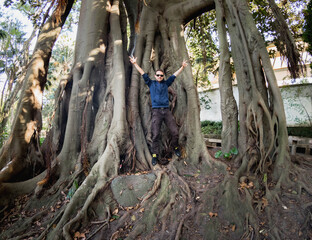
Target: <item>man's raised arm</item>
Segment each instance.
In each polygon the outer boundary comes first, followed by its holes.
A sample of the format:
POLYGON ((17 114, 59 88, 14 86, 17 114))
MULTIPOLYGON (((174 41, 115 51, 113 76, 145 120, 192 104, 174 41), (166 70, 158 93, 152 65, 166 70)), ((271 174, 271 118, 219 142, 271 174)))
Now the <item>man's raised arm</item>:
POLYGON ((187 63, 185 59, 182 63, 182 64, 181 68, 176 71, 173 75, 175 75, 177 77, 183 70, 188 64, 187 63))
POLYGON ((130 61, 135 67, 142 76, 144 73, 145 73, 142 68, 138 65, 136 61, 137 59, 138 58, 130 57, 129 56, 130 60, 130 61))

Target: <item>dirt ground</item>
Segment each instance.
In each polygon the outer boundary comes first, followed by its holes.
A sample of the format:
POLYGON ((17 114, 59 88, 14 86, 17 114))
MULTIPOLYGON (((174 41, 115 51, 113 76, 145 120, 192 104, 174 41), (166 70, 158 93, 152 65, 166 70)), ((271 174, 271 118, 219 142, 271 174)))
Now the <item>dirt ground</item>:
MULTIPOLYGON (((253 195, 254 201, 262 201, 263 209, 258 209, 258 216, 260 220, 259 231, 261 239, 271 239, 269 234, 273 226, 269 226, 265 212, 265 207, 269 204, 274 204, 271 216, 275 224, 279 224, 281 231, 281 236, 286 236, 284 239, 294 240, 299 239, 312 239, 312 196, 303 189, 299 199, 297 189, 282 189, 282 193, 279 202, 273 203, 266 202, 261 191, 253 195)), ((48 228, 42 224, 46 220, 54 218, 56 223, 59 214, 64 208, 69 201, 68 196, 64 192, 60 197, 52 206, 39 206, 31 211, 24 211, 25 207, 32 196, 23 196, 15 200, 11 208, 8 207, 0 210, 0 233, 9 230, 20 219, 25 219, 25 224, 30 220, 30 227, 27 232, 22 232, 16 231, 15 239, 37 239, 48 228)), ((216 173, 208 175, 203 174, 198 170, 194 169, 187 172, 182 172, 182 175, 193 191, 195 202, 195 206, 189 206, 190 211, 195 208, 200 211, 202 199, 206 197, 209 189, 213 189, 224 180, 224 175, 216 173)), ((203 231, 202 227, 198 219, 190 219, 185 221, 181 239, 210 239, 202 236, 203 231)), ((103 227, 103 222, 91 222, 82 230, 74 234, 74 239, 92 239, 103 227)), ((237 226, 223 221, 224 225, 220 229, 227 238, 225 239, 233 239, 231 233, 235 232, 237 226)), ((204 218, 209 221, 219 217, 217 210, 219 204, 216 202, 215 207, 216 211, 212 211, 206 212, 204 218)), ((232 162, 224 159, 215 159, 215 161, 222 161, 228 165, 227 171, 232 175, 235 170, 232 162)), ((117 235, 112 239, 123 239, 131 230, 131 226, 125 226, 123 232, 117 235)), ((312 157, 304 155, 292 156, 292 161, 300 161, 300 159, 305 158, 312 162, 312 157)), ((132 209, 121 209, 119 213, 111 216, 111 225, 117 219, 116 216, 121 215, 123 211, 128 211, 132 209)), ((209 148, 209 154, 213 157, 220 148, 209 148)), ((240 239, 253 239, 254 236, 250 235, 240 239)), ((50 230, 56 225, 52 221, 52 226, 49 226, 50 230)), ((251 186, 239 186, 242 187, 253 187, 251 186)), ((291 180, 296 181, 296 179, 291 180)))

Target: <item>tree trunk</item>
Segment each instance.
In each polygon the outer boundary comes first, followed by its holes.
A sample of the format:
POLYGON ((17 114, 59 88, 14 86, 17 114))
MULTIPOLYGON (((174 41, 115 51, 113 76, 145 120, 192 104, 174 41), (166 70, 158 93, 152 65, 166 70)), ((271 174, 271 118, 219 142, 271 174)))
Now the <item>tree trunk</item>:
MULTIPOLYGON (((53 128, 46 141, 52 143, 52 149, 44 151, 46 156, 55 155, 52 159, 50 175, 47 181, 41 181, 30 201, 22 210, 28 213, 39 212, 25 221, 23 217, 1 233, 0 237, 6 239, 15 236, 26 237, 35 236, 39 239, 70 239, 87 234, 88 239, 181 239, 237 239, 260 238, 260 224, 263 216, 262 212, 258 215, 258 207, 267 212, 269 237, 281 238, 276 227, 271 234, 272 218, 270 212, 274 206, 274 199, 278 197, 281 184, 288 181, 289 153, 287 147, 286 125, 282 101, 264 44, 251 18, 246 1, 241 0, 217 2, 219 31, 222 48, 224 72, 228 74, 228 47, 225 41, 225 22, 229 28, 233 58, 237 75, 240 98, 240 138, 239 145, 240 155, 235 161, 241 164, 238 169, 231 169, 221 161, 212 160, 204 143, 200 127, 198 94, 193 82, 190 68, 185 69, 176 79, 169 92, 173 95, 171 106, 179 128, 179 140, 184 157, 178 158, 173 156, 167 129, 163 125, 161 143, 162 155, 171 161, 165 166, 151 166, 151 106, 149 90, 139 73, 129 65, 129 56, 133 51, 139 65, 152 77, 158 68, 162 68, 167 78, 179 68, 183 59, 188 59, 183 33, 183 24, 202 12, 215 7, 214 1, 191 0, 187 1, 168 0, 150 1, 122 1, 82 0, 81 9, 72 74, 63 79, 57 95, 57 108, 53 128), (37 216, 42 216, 40 236, 33 230, 28 231, 37 216), (130 24, 130 37, 127 36, 127 24, 130 24), (268 200, 272 205, 264 206, 263 200, 268 200), (262 199, 256 199, 254 195, 261 194, 262 199), (254 187, 245 187, 254 182, 254 187), (42 205, 50 207, 43 210, 42 205), (222 15, 226 20, 220 21, 222 15), (269 180, 263 181, 265 175, 269 180), (221 6, 224 13, 220 14, 221 6)), ((25 194, 39 177, 20 183, 7 183, 0 186, 1 197, 8 203, 9 196, 17 196, 16 189, 25 194)), ((223 86, 230 92, 229 75, 225 75, 223 86)))
POLYGON ((305 66, 302 60, 296 44, 296 42, 285 20, 281 11, 277 5, 274 0, 268 0, 270 7, 275 18, 275 20, 272 24, 274 28, 277 33, 277 38, 279 43, 277 46, 278 51, 284 56, 287 57, 287 66, 290 73, 292 79, 298 78, 302 74, 303 76, 303 71, 305 70, 305 66))
POLYGON ((222 124, 222 151, 225 153, 229 153, 232 148, 238 148, 238 143, 237 141, 238 137, 238 113, 237 104, 233 94, 232 81, 232 77, 230 63, 230 55, 228 43, 226 37, 226 32, 224 20, 224 9, 220 0, 216 0, 217 22, 219 41, 220 56, 219 73, 219 83, 221 102, 222 124))
POLYGON ((15 181, 27 178, 34 170, 33 168, 36 164, 41 165, 43 160, 39 148, 39 135, 41 128, 41 121, 42 95, 45 84, 49 61, 51 54, 52 48, 59 34, 74 1, 69 0, 63 12, 62 17, 60 22, 56 22, 55 18, 51 17, 40 32, 33 56, 28 66, 24 82, 23 90, 18 107, 12 126, 12 130, 8 140, 1 150, 0 161, 0 169, 3 169, 0 173, 0 183, 9 181, 15 178, 15 181))

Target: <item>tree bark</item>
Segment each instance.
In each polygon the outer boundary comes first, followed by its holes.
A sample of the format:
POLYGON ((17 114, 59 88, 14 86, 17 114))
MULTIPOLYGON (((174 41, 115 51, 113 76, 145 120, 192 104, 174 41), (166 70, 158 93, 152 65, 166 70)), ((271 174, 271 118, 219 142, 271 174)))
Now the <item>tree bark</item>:
POLYGON ((216 0, 215 3, 216 4, 217 24, 219 40, 220 57, 219 72, 219 83, 221 102, 222 126, 222 151, 225 153, 229 153, 232 148, 238 148, 238 113, 237 104, 233 94, 232 85, 232 77, 230 63, 230 55, 228 43, 226 37, 226 32, 224 18, 224 9, 222 5, 222 1, 216 0))
POLYGON ((39 148, 39 135, 41 128, 41 121, 42 95, 45 84, 49 61, 51 54, 52 48, 59 34, 74 1, 69 0, 66 7, 63 11, 60 22, 56 22, 53 17, 50 18, 41 31, 38 38, 32 58, 28 66, 24 83, 23 90, 15 117, 12 126, 12 130, 8 140, 1 150, 0 161, 0 169, 3 169, 0 173, 0 183, 3 182, 9 181, 23 171, 23 175, 30 175, 23 169, 30 165, 33 166, 36 162, 40 163, 41 159, 39 148), (30 156, 31 161, 29 163, 25 160, 30 156))
MULTIPOLYGON (((50 181, 35 193, 32 203, 62 201, 62 209, 54 208, 53 219, 47 217, 43 225, 47 228, 38 239, 69 239, 87 229, 95 230, 93 219, 104 224, 87 237, 98 239, 121 237, 131 239, 178 239, 182 236, 187 239, 202 238, 238 239, 254 236, 260 238, 259 227, 262 220, 257 214, 256 207, 263 206, 261 198, 257 203, 253 196, 260 192, 273 205, 283 181, 288 179, 288 172, 289 160, 285 117, 281 98, 264 44, 251 17, 245 0, 223 0, 224 20, 218 9, 219 29, 223 58, 221 74, 224 68, 226 88, 230 91, 227 44, 225 40, 225 21, 228 26, 240 97, 240 139, 239 144, 240 156, 235 160, 241 164, 238 169, 229 170, 227 165, 210 157, 203 140, 200 127, 198 94, 193 82, 190 66, 186 68, 171 86, 170 92, 173 96, 171 107, 179 128, 179 141, 184 155, 180 158, 173 156, 167 129, 163 125, 161 143, 164 156, 171 161, 165 166, 152 166, 150 150, 151 138, 151 104, 149 90, 139 73, 129 65, 129 55, 134 48, 134 55, 142 69, 152 77, 158 68, 163 68, 167 78, 179 68, 182 61, 188 57, 183 34, 183 24, 196 15, 215 6, 214 1, 179 1, 175 0, 143 1, 143 8, 140 1, 122 1, 82 0, 73 71, 63 82, 58 94, 57 109, 52 133, 53 142, 58 143, 55 157, 52 162, 52 175, 50 181), (137 192, 136 187, 142 183, 131 184, 130 179, 140 179, 144 174, 152 177, 152 187, 135 199, 138 205, 124 206, 118 201, 123 194, 130 199, 131 194, 127 191, 137 192), (131 42, 128 49, 126 20, 131 21, 131 42), (116 187, 115 181, 125 179, 120 188, 116 187), (253 189, 242 185, 255 182, 253 189), (271 185, 261 180, 267 175, 271 185), (132 30, 138 21, 140 25, 136 32, 132 30), (117 189, 117 194, 112 193, 117 189)), ((16 228, 2 232, 0 237, 7 238, 14 236, 16 228)), ((264 209, 271 225, 270 206, 264 209)), ((11 193, 13 185, 5 185, 4 189, 11 193)), ((33 186, 33 181, 28 181, 27 190, 33 186)), ((18 232, 23 232, 28 229, 24 226, 18 232)), ((21 223, 22 219, 15 223, 15 227, 21 223)))

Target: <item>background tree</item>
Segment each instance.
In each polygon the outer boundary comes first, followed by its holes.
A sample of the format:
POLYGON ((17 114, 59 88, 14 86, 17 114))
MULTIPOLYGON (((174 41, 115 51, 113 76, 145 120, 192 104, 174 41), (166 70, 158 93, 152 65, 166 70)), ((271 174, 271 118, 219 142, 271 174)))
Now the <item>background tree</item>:
MULTIPOLYGON (((21 204, 24 215, 1 233, 2 239, 18 235, 21 239, 32 236, 50 239, 81 237, 85 234, 94 239, 112 238, 175 239, 192 239, 207 238, 216 239, 261 238, 261 234, 270 238, 296 238, 300 230, 303 237, 308 237, 310 226, 301 227, 309 213, 300 214, 304 207, 300 204, 292 206, 291 218, 285 218, 280 206, 291 199, 281 193, 283 189, 296 188, 298 203, 305 198, 308 208, 311 204, 310 169, 303 169, 290 161, 287 137, 285 116, 281 97, 263 39, 258 30, 245 0, 228 0, 204 1, 199 0, 179 1, 175 0, 143 1, 126 0, 122 1, 83 0, 81 7, 73 67, 71 73, 61 80, 56 97, 56 111, 52 128, 42 146, 40 158, 51 161, 46 171, 32 178, 30 169, 22 168, 29 175, 19 182, 15 175, 20 171, 13 161, 21 163, 23 159, 38 159, 38 149, 27 151, 28 147, 35 147, 37 133, 40 129, 41 103, 38 99, 39 108, 31 103, 34 86, 41 96, 46 80, 46 75, 52 47, 73 3, 60 0, 56 9, 60 10, 61 21, 57 23, 53 17, 49 19, 39 36, 32 62, 38 60, 41 65, 30 65, 26 72, 31 76, 42 73, 37 79, 29 76, 11 133, 19 133, 18 138, 13 134, 1 152, 11 155, 12 161, 0 173, 0 194, 4 223, 8 222, 6 207, 16 195, 31 193, 26 205, 21 204), (240 128, 238 146, 240 153, 230 166, 209 156, 200 131, 198 95, 192 77, 191 69, 187 68, 171 87, 171 106, 180 129, 180 143, 184 152, 183 159, 172 158, 167 166, 156 165, 152 170, 150 148, 151 124, 150 120, 151 106, 148 90, 138 72, 129 65, 129 56, 133 51, 139 65, 152 76, 158 68, 163 68, 166 76, 170 76, 188 56, 183 31, 184 24, 204 12, 216 8, 219 37, 224 41, 227 26, 231 44, 222 44, 222 63, 228 63, 227 47, 231 46, 239 92, 239 110, 240 128), (29 230, 36 218, 42 219, 40 233, 29 230), (284 226, 290 222, 293 226, 290 231, 284 226), (30 136, 35 141, 20 142, 30 136), (300 195, 304 188, 310 195, 300 195), (118 176, 127 171, 129 175, 118 176), (43 38, 47 33, 52 38, 43 38), (278 219, 280 225, 275 224, 278 219)), ((165 128, 162 135, 162 148, 165 153, 170 148, 170 139, 165 128)), ((10 159, 1 154, 1 159, 10 159)), ((301 159, 302 164, 309 165, 301 159)))
MULTIPOLYGON (((305 13, 304 17, 305 21, 303 29, 303 39, 308 45, 307 51, 311 54, 312 54, 312 31, 310 25, 311 27, 312 21, 312 4, 311 0, 308 4, 306 9, 304 13, 305 13)), ((309 66, 312 68, 312 65, 309 66)))
POLYGON ((0 157, 0 166, 2 170, 0 176, 0 182, 10 181, 14 177, 18 177, 19 180, 29 176, 30 172, 36 172, 37 168, 33 167, 43 165, 43 161, 41 153, 39 149, 39 136, 42 126, 42 118, 41 114, 42 102, 42 94, 46 81, 47 71, 53 45, 57 38, 73 3, 65 4, 64 2, 60 2, 54 13, 42 28, 37 41, 32 58, 28 65, 23 83, 23 92, 20 98, 19 103, 12 126, 12 130, 6 144, 1 148, 0 157), (32 155, 30 162, 26 161, 28 153, 32 155), (8 164, 10 168, 2 169, 8 164), (25 171, 29 166, 30 169, 25 171))
MULTIPOLYGON (((3 41, 2 47, 3 49, 2 56, 5 61, 11 61, 11 63, 3 64, 10 74, 7 73, 7 77, 3 86, 2 92, 0 121, 1 120, 0 132, 2 136, 7 135, 7 130, 10 126, 7 126, 9 116, 18 97, 17 97, 22 87, 25 76, 25 69, 29 62, 32 41, 35 37, 37 31, 46 20, 50 9, 46 9, 47 2, 36 3, 32 2, 6 1, 3 4, 7 7, 12 6, 13 10, 22 12, 33 22, 33 29, 26 41, 21 38, 25 37, 26 33, 20 30, 22 26, 19 20, 15 23, 14 30, 7 33, 6 41, 3 41), (11 54, 6 54, 6 49, 10 49, 11 54), (17 46, 9 46, 14 43, 17 46), (47 12, 43 14, 44 11, 48 11, 47 12)), ((11 16, 7 13, 6 20, 3 20, 3 25, 14 24, 10 19, 11 16)))
POLYGON ((216 67, 218 56, 218 52, 216 34, 216 30, 215 11, 209 11, 199 16, 188 23, 186 29, 186 38, 188 49, 190 55, 190 59, 192 66, 192 70, 196 87, 205 89, 210 84, 209 79, 209 73, 216 73, 216 67))
POLYGON ((307 4, 307 0, 289 1, 280 1, 277 3, 272 0, 265 1, 261 0, 254 1, 251 1, 251 6, 254 18, 264 38, 269 42, 273 42, 277 49, 277 50, 287 61, 288 68, 292 79, 296 79, 301 75, 303 75, 305 67, 300 55, 300 52, 304 51, 304 48, 300 41, 302 37, 302 30, 304 18, 303 15, 303 11, 307 4))
POLYGON ((0 118, 1 124, 0 131, 1 135, 5 133, 4 129, 5 129, 8 116, 9 112, 8 110, 12 105, 12 101, 10 107, 8 105, 8 101, 7 101, 10 97, 13 90, 13 85, 18 77, 21 73, 22 57, 22 52, 24 43, 26 39, 25 38, 26 33, 21 30, 21 22, 17 20, 15 22, 10 20, 8 15, 6 18, 2 18, 1 27, 4 33, 3 38, 1 41, 0 66, 0 72, 5 75, 5 80, 2 84, 0 105, 1 107, 1 113, 0 118))

